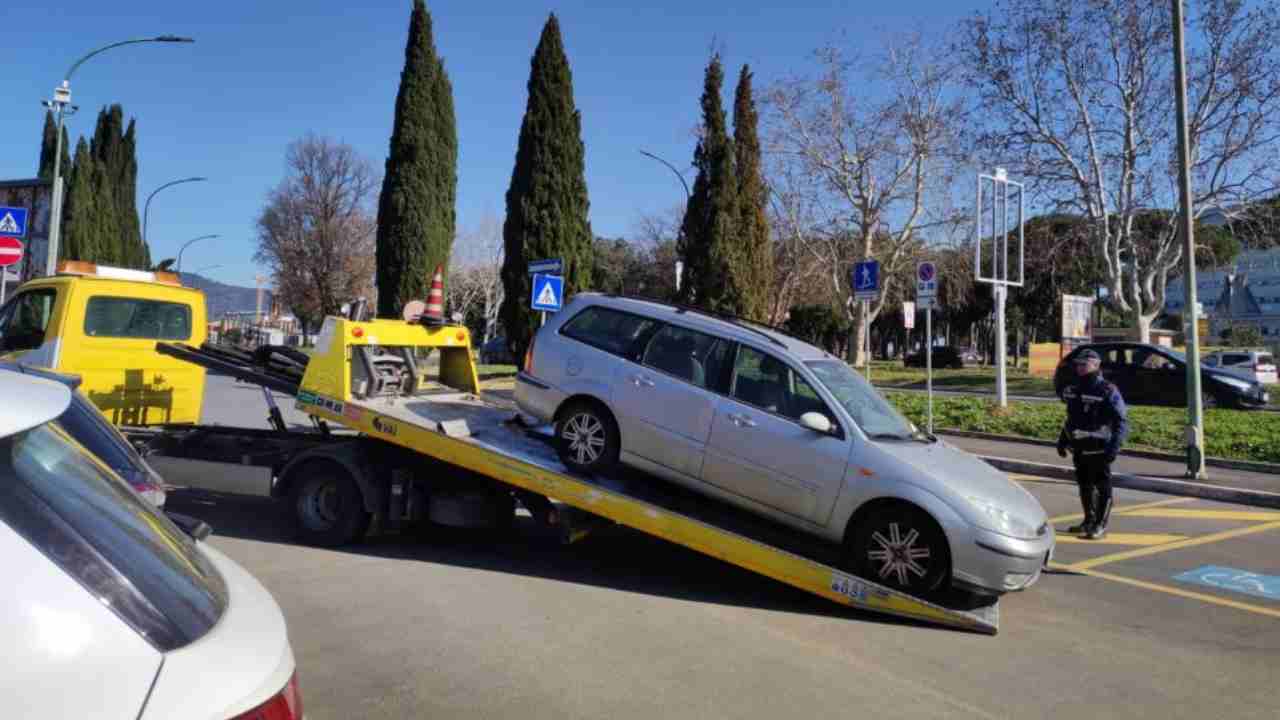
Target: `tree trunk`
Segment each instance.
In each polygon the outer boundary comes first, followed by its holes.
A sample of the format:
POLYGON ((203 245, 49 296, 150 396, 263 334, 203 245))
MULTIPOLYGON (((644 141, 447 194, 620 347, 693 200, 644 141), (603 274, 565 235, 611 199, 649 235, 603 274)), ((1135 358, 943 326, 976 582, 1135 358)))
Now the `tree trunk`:
POLYGON ((1137 342, 1144 343, 1151 343, 1151 327, 1156 316, 1155 312, 1150 314, 1138 314, 1136 317, 1137 342))

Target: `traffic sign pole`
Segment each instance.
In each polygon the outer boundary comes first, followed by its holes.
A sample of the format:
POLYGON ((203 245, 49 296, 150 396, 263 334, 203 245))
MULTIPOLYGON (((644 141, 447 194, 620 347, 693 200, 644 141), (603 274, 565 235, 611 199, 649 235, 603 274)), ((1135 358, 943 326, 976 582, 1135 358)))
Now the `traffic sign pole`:
POLYGON ((932 316, 932 303, 926 309, 926 345, 925 349, 926 361, 927 403, 927 431, 931 436, 933 432, 933 401, 932 378, 932 341, 933 343, 931 318, 932 316))

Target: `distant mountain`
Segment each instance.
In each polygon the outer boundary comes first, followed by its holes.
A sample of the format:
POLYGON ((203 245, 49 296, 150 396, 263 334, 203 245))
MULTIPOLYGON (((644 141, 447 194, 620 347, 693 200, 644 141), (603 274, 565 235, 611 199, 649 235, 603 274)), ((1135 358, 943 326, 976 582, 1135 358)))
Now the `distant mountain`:
MULTIPOLYGON (((257 308, 257 288, 231 285, 226 284, 192 273, 181 273, 181 282, 185 286, 202 290, 206 298, 207 316, 211 321, 221 318, 225 313, 234 312, 254 313, 257 308)), ((262 305, 263 313, 270 310, 272 294, 270 290, 264 289, 262 305)))

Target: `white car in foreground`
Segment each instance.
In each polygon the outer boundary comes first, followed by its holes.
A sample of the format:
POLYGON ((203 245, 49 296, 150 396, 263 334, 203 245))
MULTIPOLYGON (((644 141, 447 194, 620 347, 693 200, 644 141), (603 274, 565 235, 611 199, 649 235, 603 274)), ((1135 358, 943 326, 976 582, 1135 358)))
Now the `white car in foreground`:
POLYGON ((0 681, 0 703, 5 718, 116 718, 212 720, 296 720, 303 716, 295 663, 281 610, 269 593, 245 570, 203 542, 209 526, 189 518, 175 517, 185 530, 145 500, 55 422, 72 401, 71 389, 57 382, 0 369, 0 483, 0 558, 9 581, 0 597, 0 652, 5 670, 0 681))

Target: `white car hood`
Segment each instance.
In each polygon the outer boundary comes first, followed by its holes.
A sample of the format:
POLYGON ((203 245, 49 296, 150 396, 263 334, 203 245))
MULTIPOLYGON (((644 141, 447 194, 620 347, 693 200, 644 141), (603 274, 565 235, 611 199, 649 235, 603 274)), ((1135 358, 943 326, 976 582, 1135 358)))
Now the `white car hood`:
POLYGON ((1021 486, 1010 480, 1006 474, 974 456, 941 440, 931 443, 912 441, 879 441, 873 441, 876 448, 916 470, 915 476, 902 478, 958 505, 955 509, 967 517, 971 515, 966 498, 977 497, 1006 511, 1035 528, 1047 521, 1047 514, 1037 499, 1021 486))
POLYGON ((192 644, 166 654, 157 682, 141 720, 180 718, 192 720, 225 720, 257 707, 284 688, 296 667, 282 612, 273 597, 252 575, 204 541, 197 544, 226 581, 229 597, 228 609, 210 632, 192 644))

